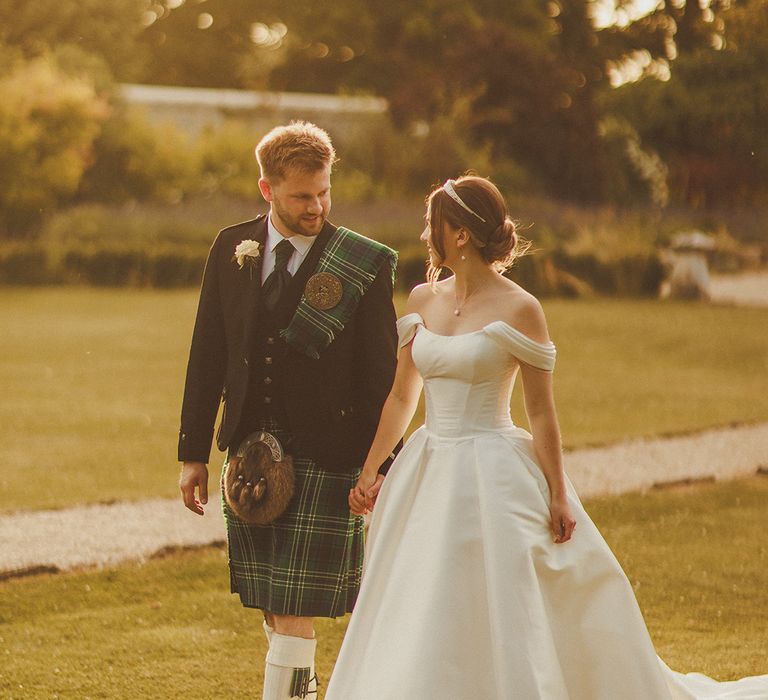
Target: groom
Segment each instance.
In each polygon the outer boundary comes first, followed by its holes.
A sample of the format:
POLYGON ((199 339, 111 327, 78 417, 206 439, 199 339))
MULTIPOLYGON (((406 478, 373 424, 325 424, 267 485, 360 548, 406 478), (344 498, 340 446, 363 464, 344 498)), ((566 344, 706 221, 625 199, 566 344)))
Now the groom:
MULTIPOLYGON (((208 463, 214 424, 221 400, 225 404, 217 435, 218 448, 230 451, 224 469, 244 438, 255 431, 267 431, 277 437, 293 459, 296 481, 294 495, 286 511, 269 525, 248 525, 222 500, 227 528, 231 591, 238 594, 243 606, 262 609, 269 648, 266 659, 263 700, 316 697, 314 617, 339 617, 352 610, 359 588, 363 551, 363 520, 349 513, 347 498, 372 441, 383 405, 393 382, 396 360, 396 330, 392 294, 396 253, 385 246, 329 222, 331 169, 336 157, 328 134, 313 124, 297 122, 271 130, 256 147, 261 174, 259 189, 270 206, 269 214, 222 230, 212 245, 205 269, 186 376, 178 454, 183 465, 179 485, 186 507, 202 516, 208 493, 208 463)), ((384 464, 376 488, 389 467, 384 464)))

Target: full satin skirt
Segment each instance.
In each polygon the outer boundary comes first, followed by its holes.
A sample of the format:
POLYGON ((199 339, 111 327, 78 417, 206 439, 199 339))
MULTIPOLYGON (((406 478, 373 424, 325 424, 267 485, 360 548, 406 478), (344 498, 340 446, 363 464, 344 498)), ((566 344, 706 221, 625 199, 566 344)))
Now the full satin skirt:
POLYGON ((382 488, 369 531, 362 588, 326 696, 326 700, 683 700, 741 699, 768 700, 768 675, 721 684, 702 675, 674 673, 657 657, 629 581, 568 482, 568 496, 578 524, 572 540, 562 545, 551 541, 548 483, 533 458, 531 435, 519 428, 453 438, 436 436, 423 427, 416 431, 402 450, 382 488))

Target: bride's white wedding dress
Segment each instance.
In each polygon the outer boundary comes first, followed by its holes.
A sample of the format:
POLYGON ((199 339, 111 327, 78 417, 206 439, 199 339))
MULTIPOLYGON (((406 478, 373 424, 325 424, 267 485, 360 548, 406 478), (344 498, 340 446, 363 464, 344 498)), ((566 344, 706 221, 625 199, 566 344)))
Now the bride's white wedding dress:
POLYGON ((508 404, 520 361, 549 371, 554 367, 555 346, 535 342, 500 320, 477 332, 444 337, 427 330, 419 314, 410 314, 397 321, 401 345, 413 341, 412 357, 425 382, 426 424, 414 432, 396 460, 381 490, 370 527, 362 588, 327 691, 326 700, 571 700, 768 699, 768 675, 721 683, 701 675, 674 673, 657 657, 629 582, 568 482, 569 499, 578 524, 571 542, 556 545, 551 539, 547 483, 533 456, 531 435, 512 424, 508 404))

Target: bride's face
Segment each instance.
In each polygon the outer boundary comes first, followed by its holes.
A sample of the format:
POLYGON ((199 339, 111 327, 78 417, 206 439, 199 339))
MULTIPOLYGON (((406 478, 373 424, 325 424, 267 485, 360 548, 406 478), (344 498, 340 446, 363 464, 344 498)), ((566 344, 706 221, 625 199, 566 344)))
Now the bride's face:
POLYGON ((443 220, 442 234, 436 234, 433 230, 428 215, 425 217, 426 225, 419 239, 426 244, 429 255, 429 261, 432 266, 436 267, 441 265, 452 269, 452 264, 459 255, 457 240, 460 229, 456 229, 443 220))

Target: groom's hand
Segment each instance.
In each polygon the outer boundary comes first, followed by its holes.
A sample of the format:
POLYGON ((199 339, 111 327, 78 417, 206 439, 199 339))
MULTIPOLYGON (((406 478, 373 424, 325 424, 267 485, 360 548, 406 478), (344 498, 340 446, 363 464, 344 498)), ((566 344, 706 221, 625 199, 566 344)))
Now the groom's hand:
POLYGON ((203 505, 207 504, 208 496, 208 471, 205 463, 197 462, 184 462, 182 467, 179 484, 183 500, 186 507, 193 512, 199 515, 204 515, 203 505), (195 496, 195 488, 198 489, 199 501, 195 496))

